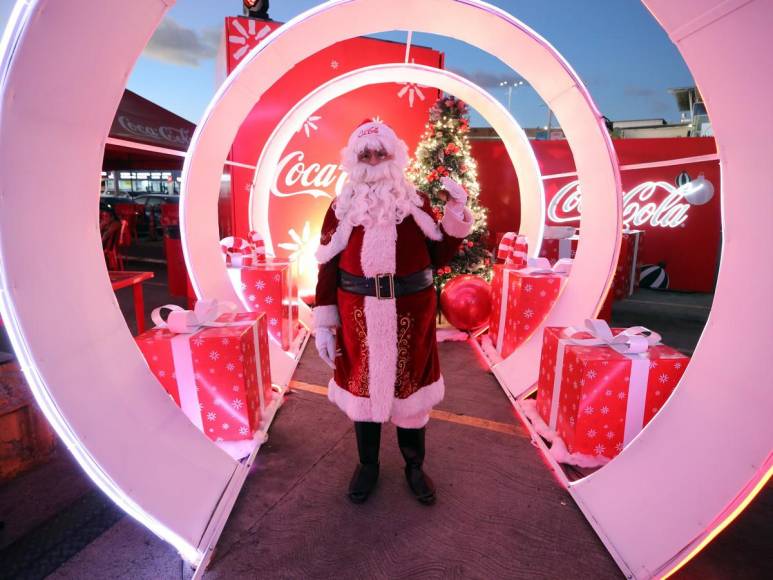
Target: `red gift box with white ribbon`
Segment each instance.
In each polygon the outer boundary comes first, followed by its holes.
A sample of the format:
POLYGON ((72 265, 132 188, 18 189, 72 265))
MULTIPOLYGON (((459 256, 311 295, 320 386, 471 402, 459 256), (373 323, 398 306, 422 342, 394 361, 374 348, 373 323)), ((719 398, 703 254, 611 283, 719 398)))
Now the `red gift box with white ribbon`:
POLYGON ((501 357, 507 357, 519 346, 529 338, 547 316, 559 296, 571 266, 571 261, 567 260, 559 261, 552 269, 545 259, 530 260, 533 266, 516 270, 506 265, 498 264, 494 266, 492 281, 492 311, 489 327, 489 335, 494 348, 501 357))
POLYGON ((659 343, 660 336, 643 327, 610 329, 603 320, 587 320, 585 329, 549 327, 545 328, 538 383, 537 410, 547 424, 564 442, 569 452, 612 459, 630 442, 663 406, 684 372, 690 358, 672 348, 659 343))
POLYGON ((152 371, 164 388, 195 426, 237 460, 252 451, 254 434, 259 429, 262 411, 271 403, 273 396, 271 381, 267 331, 265 315, 255 313, 222 313, 222 305, 212 300, 197 301, 195 311, 188 311, 174 305, 165 306, 154 310, 152 316, 157 326, 136 337, 136 342, 152 371), (160 313, 163 307, 172 311, 166 321, 161 320, 160 313))
POLYGON ((295 263, 270 259, 264 263, 258 263, 252 266, 243 268, 239 271, 241 288, 244 304, 252 311, 266 314, 269 334, 286 350, 290 349, 298 332, 298 289, 294 273, 295 263))
POLYGON ((561 259, 574 259, 576 253, 579 240, 579 236, 572 236, 570 237, 557 239, 553 238, 544 238, 540 251, 539 256, 548 259, 552 264, 561 259))
POLYGON ((622 233, 622 238, 620 254, 612 286, 612 290, 615 299, 622 299, 632 295, 638 286, 638 278, 639 256, 641 245, 643 232, 638 230, 634 230, 622 233))

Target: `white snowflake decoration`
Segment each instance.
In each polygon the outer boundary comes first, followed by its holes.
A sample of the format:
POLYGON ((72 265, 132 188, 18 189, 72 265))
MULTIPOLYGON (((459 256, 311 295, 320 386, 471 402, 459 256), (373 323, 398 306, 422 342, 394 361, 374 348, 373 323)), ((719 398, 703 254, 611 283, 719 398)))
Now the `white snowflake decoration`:
POLYGON ((230 425, 227 423, 223 423, 221 426, 223 430, 227 430, 230 429, 230 425))
POLYGON ((226 364, 226 370, 228 370, 230 372, 234 371, 235 369, 236 368, 234 363, 230 362, 226 364))
POLYGON ((232 22, 232 26, 238 34, 229 34, 229 42, 233 45, 241 45, 238 49, 233 52, 232 57, 238 61, 249 51, 252 45, 257 44, 257 41, 268 35, 271 31, 270 25, 264 25, 261 29, 257 29, 258 21, 251 19, 247 22, 247 29, 244 28, 242 21, 234 19, 232 22))
POLYGON ((407 92, 409 107, 411 108, 413 107, 415 99, 418 96, 421 101, 425 101, 425 97, 418 84, 414 83, 402 83, 403 87, 397 94, 398 98, 404 97, 407 92))
POLYGON ((220 353, 214 350, 209 353, 209 358, 214 361, 218 360, 220 357, 220 353))
POLYGON ((317 115, 313 115, 306 119, 303 123, 301 127, 295 132, 298 133, 302 132, 303 130, 307 138, 310 137, 311 132, 318 130, 318 125, 316 124, 322 117, 317 115))
POLYGON ((305 221, 302 232, 299 236, 293 227, 287 231, 293 242, 287 242, 279 243, 277 247, 287 250, 291 252, 288 259, 292 261, 300 259, 303 254, 308 254, 311 247, 310 225, 309 221, 305 221))
POLYGON ((271 318, 269 322, 270 325, 273 326, 277 326, 278 324, 278 320, 275 318, 271 318))
POLYGON ((665 373, 661 373, 658 379, 661 384, 664 384, 668 382, 669 380, 669 376, 665 373))
POLYGON ((237 410, 241 409, 244 405, 243 401, 240 399, 233 399, 232 404, 233 408, 237 410))
POLYGON ((524 318, 525 318, 529 319, 533 317, 534 313, 535 312, 531 309, 529 309, 527 308, 523 313, 524 318))
POLYGON ((597 375, 596 371, 595 371, 592 369, 586 373, 586 377, 591 380, 595 378, 597 375))
POLYGON ((339 62, 335 59, 331 61, 330 66, 331 68, 335 70, 336 69, 339 67, 339 62))
POLYGON ((595 410, 592 406, 588 406, 584 409, 584 413, 585 413, 589 415, 593 414, 595 410))
POLYGON ((273 302, 273 297, 269 296, 266 296, 264 300, 266 304, 272 304, 273 302))
POLYGON ((605 447, 603 444, 599 444, 595 446, 594 450, 597 456, 598 455, 603 455, 603 454, 605 451, 605 447))
POLYGON ((265 287, 265 282, 262 280, 258 280, 255 284, 254 286, 256 290, 263 290, 265 287))
POLYGON ((215 421, 217 417, 217 415, 215 412, 211 412, 211 411, 207 413, 207 420, 210 421, 215 421))
POLYGON ((239 429, 239 434, 243 436, 244 436, 248 435, 249 431, 247 427, 243 426, 242 425, 239 429))
POLYGON ((586 434, 589 438, 595 438, 597 431, 594 429, 589 429, 586 434))
POLYGON ((609 413, 609 409, 607 406, 603 406, 600 410, 601 414, 605 415, 609 413))

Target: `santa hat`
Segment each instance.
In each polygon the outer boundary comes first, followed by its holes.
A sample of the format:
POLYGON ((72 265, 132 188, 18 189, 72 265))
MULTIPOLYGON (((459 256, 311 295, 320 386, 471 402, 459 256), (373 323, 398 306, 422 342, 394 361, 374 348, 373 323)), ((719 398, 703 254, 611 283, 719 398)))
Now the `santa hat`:
POLYGON ((400 140, 395 133, 389 126, 382 122, 369 119, 366 119, 355 129, 348 140, 347 149, 355 151, 359 153, 366 148, 374 150, 384 147, 391 154, 395 153, 395 149, 400 140))

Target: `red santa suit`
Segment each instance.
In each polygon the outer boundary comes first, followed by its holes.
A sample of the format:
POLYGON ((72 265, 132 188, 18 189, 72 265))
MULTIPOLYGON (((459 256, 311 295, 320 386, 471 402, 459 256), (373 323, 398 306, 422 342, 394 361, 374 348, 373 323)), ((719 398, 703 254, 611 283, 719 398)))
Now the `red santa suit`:
POLYGON ((437 269, 446 265, 458 250, 461 242, 472 231, 472 214, 465 208, 462 220, 448 211, 439 222, 433 215, 429 201, 424 195, 417 195, 407 216, 398 223, 371 226, 353 225, 336 217, 336 200, 328 210, 321 230, 321 245, 316 256, 320 265, 316 293, 315 326, 338 326, 336 339, 340 355, 336 357, 334 375, 329 384, 328 397, 354 421, 384 422, 391 421, 402 428, 421 428, 428 422, 430 409, 444 398, 444 384, 439 365, 435 332, 436 292, 434 285, 414 293, 393 298, 381 298, 345 292, 337 283, 340 270, 356 276, 371 278, 386 274, 402 277, 430 268, 437 269))

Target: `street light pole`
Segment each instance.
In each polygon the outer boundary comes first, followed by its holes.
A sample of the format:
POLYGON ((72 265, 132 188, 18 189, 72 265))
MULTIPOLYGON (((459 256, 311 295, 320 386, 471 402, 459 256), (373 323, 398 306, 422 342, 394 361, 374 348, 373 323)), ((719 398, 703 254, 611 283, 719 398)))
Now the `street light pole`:
POLYGON ((499 86, 503 87, 507 87, 507 104, 508 112, 511 113, 511 98, 513 89, 523 85, 524 81, 522 80, 517 82, 513 81, 500 81, 499 86))

